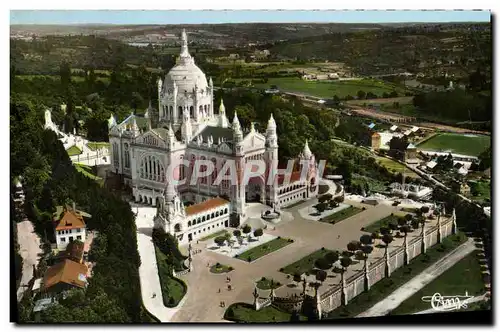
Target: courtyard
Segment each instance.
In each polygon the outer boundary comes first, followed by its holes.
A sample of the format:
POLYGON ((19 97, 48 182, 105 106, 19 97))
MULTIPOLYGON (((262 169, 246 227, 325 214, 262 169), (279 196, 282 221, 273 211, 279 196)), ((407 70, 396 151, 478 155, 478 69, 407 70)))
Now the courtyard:
MULTIPOLYGON (((267 239, 289 239, 294 240, 276 250, 270 250, 252 262, 234 257, 236 251, 229 255, 220 253, 216 250, 207 249, 215 246, 213 237, 197 243, 192 243, 192 248, 196 253, 193 257, 193 271, 179 277, 189 286, 187 292, 179 306, 172 308, 162 307, 170 312, 163 315, 173 322, 224 322, 224 313, 228 306, 234 303, 252 303, 256 281, 266 277, 281 285, 275 290, 276 296, 285 296, 295 294, 302 290, 284 268, 295 265, 305 257, 324 248, 325 253, 330 250, 345 251, 350 241, 359 240, 360 236, 367 233, 360 229, 397 212, 402 208, 384 204, 373 206, 354 201, 347 200, 343 203, 357 207, 361 211, 334 224, 303 218, 298 211, 318 203, 315 198, 287 210, 290 217, 263 231, 267 239), (212 273, 211 268, 217 263, 224 266, 232 266, 232 270, 225 273, 212 273), (225 307, 219 306, 223 300, 225 307)), ((329 269, 327 278, 319 288, 320 294, 340 282, 340 274, 334 273, 329 269)), ((369 263, 377 260, 383 257, 385 249, 381 240, 375 240, 373 253, 368 258, 369 263)), ((353 259, 353 263, 344 274, 348 278, 363 269, 363 263, 353 259)), ((150 231, 143 226, 152 225, 152 221, 142 220, 143 227, 137 226, 143 242, 150 231)), ((403 245, 403 238, 395 237, 389 248, 389 252, 403 245)), ((137 213, 152 216, 155 209, 151 207, 140 207, 137 213)), ((308 282, 316 281, 314 274, 304 273, 308 282)), ((260 297, 266 298, 269 294, 269 290, 259 290, 260 297)), ((420 234, 420 229, 408 234, 408 240, 420 234)), ((181 246, 181 251, 187 255, 187 246, 181 246)), ((306 291, 310 294, 314 293, 314 289, 308 286, 306 291)), ((232 235, 233 229, 228 227, 227 231, 232 235)), ((428 220, 429 226, 437 221, 428 220)), ((141 273, 141 283, 144 287, 148 283, 143 283, 141 273)), ((302 271, 312 270, 305 266, 302 271)), ((158 306, 162 302, 155 301, 158 306)), ((246 251, 253 249, 245 247, 246 251)), ((151 242, 150 234, 148 241, 151 242)))

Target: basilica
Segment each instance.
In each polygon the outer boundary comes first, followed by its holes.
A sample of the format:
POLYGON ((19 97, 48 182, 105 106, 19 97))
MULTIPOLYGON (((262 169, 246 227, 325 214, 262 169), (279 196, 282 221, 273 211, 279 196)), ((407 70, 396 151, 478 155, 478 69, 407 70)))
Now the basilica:
POLYGON ((189 52, 187 34, 183 30, 181 38, 181 51, 176 64, 158 84, 158 104, 156 109, 150 105, 143 116, 132 114, 119 124, 113 116, 109 119, 109 131, 111 166, 114 172, 121 175, 125 184, 131 187, 135 201, 158 207, 154 225, 176 236, 180 244, 185 244, 233 225, 232 220, 243 222, 247 218, 246 211, 249 202, 259 202, 277 210, 283 207, 316 195, 318 190, 317 165, 306 141, 303 150, 297 159, 297 164, 305 165, 284 175, 278 169, 278 138, 275 120, 271 114, 265 133, 260 133, 252 126, 246 130, 242 128, 236 113, 230 122, 227 117, 224 104, 221 100, 218 112, 214 111, 214 88, 212 79, 208 80, 189 52), (249 160, 263 160, 267 170, 260 176, 253 177, 247 182, 215 181, 219 173, 228 161, 234 162, 239 172, 249 160), (167 168, 173 163, 182 163, 172 171, 176 180, 189 179, 193 173, 196 159, 210 161, 214 166, 214 172, 195 181, 180 181, 178 185, 168 179, 167 168))

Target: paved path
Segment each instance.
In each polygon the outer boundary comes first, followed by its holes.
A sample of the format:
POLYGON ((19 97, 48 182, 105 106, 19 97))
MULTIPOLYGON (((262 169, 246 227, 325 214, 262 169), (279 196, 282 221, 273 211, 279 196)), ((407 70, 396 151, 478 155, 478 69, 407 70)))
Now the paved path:
POLYGON ((43 252, 40 248, 40 240, 38 236, 34 231, 33 224, 27 219, 25 219, 21 222, 17 223, 18 241, 20 248, 19 253, 23 259, 22 277, 21 278, 20 286, 17 291, 17 298, 20 302, 25 289, 23 286, 28 284, 33 277, 33 265, 37 266, 40 258, 39 255, 43 252))
POLYGON ((399 306, 404 301, 409 298, 455 264, 460 260, 475 250, 474 241, 470 237, 466 242, 429 267, 396 290, 386 298, 375 305, 366 311, 358 315, 357 317, 365 317, 382 316, 386 315, 399 306))
MULTIPOLYGON (((139 207, 136 221, 138 232, 137 237, 139 256, 140 254, 141 264, 139 268, 142 298, 144 305, 149 312, 163 322, 169 322, 178 309, 165 307, 163 301, 161 288, 156 261, 156 257, 153 243, 151 238, 153 222, 153 217, 156 213, 156 209, 152 207, 139 207), (153 294, 157 295, 153 298, 153 294)), ((133 205, 132 211, 136 211, 135 205, 133 205)), ((177 306, 181 308, 183 301, 177 306)))

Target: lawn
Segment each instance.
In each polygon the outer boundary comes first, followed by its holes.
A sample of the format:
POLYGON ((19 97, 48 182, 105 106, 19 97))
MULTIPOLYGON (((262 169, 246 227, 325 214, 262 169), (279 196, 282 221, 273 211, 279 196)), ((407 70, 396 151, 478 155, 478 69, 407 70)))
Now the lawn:
POLYGON ((351 300, 347 306, 342 306, 327 314, 325 318, 343 318, 354 317, 367 310, 385 298, 394 291, 417 275, 467 240, 467 237, 462 233, 450 236, 444 239, 441 245, 436 245, 428 249, 426 254, 422 254, 411 260, 409 265, 399 268, 392 273, 390 278, 384 278, 372 286, 368 292, 363 292, 351 300))
MULTIPOLYGON (((234 303, 228 307, 223 317, 227 320, 245 323, 261 323, 284 322, 290 322, 292 315, 289 313, 285 312, 278 309, 273 306, 269 306, 261 309, 258 311, 254 310, 253 306, 249 304, 245 303, 234 303)), ((306 320, 304 316, 300 316, 300 320, 306 320)))
POLYGON ((228 232, 226 230, 222 230, 220 231, 219 231, 207 236, 200 239, 198 240, 201 241, 205 241, 210 239, 213 238, 220 236, 222 236, 226 233, 228 232))
POLYGON ((156 258, 157 260, 158 272, 161 286, 164 305, 167 307, 173 307, 177 306, 182 299, 186 293, 187 287, 184 283, 177 279, 172 277, 169 272, 169 267, 166 261, 166 257, 155 245, 156 258))
POLYGON ((272 85, 276 85, 281 91, 290 92, 301 93, 323 98, 333 98, 334 94, 341 98, 348 96, 346 95, 356 96, 358 91, 362 90, 367 93, 370 92, 380 96, 385 92, 389 93, 395 90, 399 93, 404 93, 404 91, 401 87, 385 82, 369 79, 341 81, 306 81, 296 77, 282 77, 280 78, 269 78, 267 83, 263 83, 255 84, 255 87, 264 89, 268 88, 272 85))
POLYGON ((210 272, 216 274, 226 273, 232 271, 233 269, 231 266, 223 265, 219 263, 216 263, 216 264, 210 267, 210 272))
POLYGON ((88 144, 87 142, 87 147, 93 151, 95 151, 104 147, 108 148, 109 150, 110 144, 109 142, 89 142, 88 144))
POLYGON ((491 200, 491 185, 490 181, 480 181, 472 182, 471 180, 470 184, 472 197, 475 200, 483 202, 487 200, 491 200))
POLYGON ((81 150, 76 146, 74 145, 72 146, 66 150, 69 156, 74 156, 82 154, 82 150, 81 150))
POLYGON ((331 250, 322 248, 310 254, 291 264, 285 267, 280 269, 280 273, 281 272, 292 275, 297 274, 301 275, 307 272, 310 273, 314 268, 314 264, 316 260, 323 257, 329 252, 334 252, 331 250))
MULTIPOLYGON (((271 289, 271 283, 272 279, 271 278, 267 278, 263 277, 256 283, 257 288, 264 290, 268 290, 271 289)), ((273 282, 273 288, 275 289, 283 285, 280 282, 274 281, 273 282)))
POLYGON ((403 174, 404 171, 407 177, 412 177, 417 179, 418 175, 407 167, 391 159, 383 157, 377 157, 376 159, 379 164, 383 166, 390 171, 394 173, 399 173, 403 174))
POLYGON ((91 167, 86 165, 82 164, 75 163, 74 165, 77 171, 83 174, 89 178, 94 180, 98 182, 98 183, 102 185, 104 182, 104 180, 100 177, 97 176, 93 174, 92 175, 92 171, 91 167))
POLYGON ((325 222, 329 223, 334 224, 350 217, 354 215, 363 211, 362 209, 352 206, 349 207, 344 209, 326 217, 320 219, 321 222, 325 222))
POLYGON ((280 238, 277 238, 258 246, 250 249, 234 257, 242 260, 251 262, 255 260, 270 253, 280 249, 294 242, 292 240, 280 238))
POLYGON ((388 216, 383 218, 372 223, 365 227, 364 226, 364 231, 367 232, 372 233, 380 230, 381 227, 389 227, 390 222, 391 223, 395 223, 397 224, 399 216, 395 215, 390 215, 388 216))
POLYGON ((437 135, 417 146, 421 150, 430 150, 440 152, 448 152, 473 156, 477 156, 487 149, 491 144, 491 137, 484 135, 466 135, 446 133, 437 135))
POLYGON ((391 315, 400 314, 409 314, 425 310, 430 309, 430 303, 421 301, 422 296, 431 296, 436 293, 443 295, 465 295, 465 292, 472 296, 481 295, 485 292, 484 283, 481 276, 481 268, 476 253, 478 252, 473 252, 465 257, 430 283, 403 302, 396 309, 391 312, 391 315))

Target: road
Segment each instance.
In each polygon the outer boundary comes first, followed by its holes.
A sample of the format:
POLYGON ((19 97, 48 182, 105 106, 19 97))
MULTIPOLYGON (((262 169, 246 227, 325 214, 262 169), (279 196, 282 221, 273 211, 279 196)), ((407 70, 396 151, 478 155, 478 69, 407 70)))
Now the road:
POLYGON ((429 267, 396 290, 387 297, 366 311, 358 315, 357 317, 365 317, 382 316, 386 315, 399 306, 403 302, 443 273, 454 265, 463 258, 475 250, 474 241, 471 237, 466 242, 429 267))
POLYGON ((33 223, 27 219, 25 219, 21 222, 17 223, 18 241, 20 248, 19 253, 23 259, 22 275, 20 285, 17 291, 17 299, 20 301, 24 292, 25 287, 33 277, 33 265, 37 266, 40 259, 39 255, 43 252, 40 248, 40 239, 34 231, 33 223))

